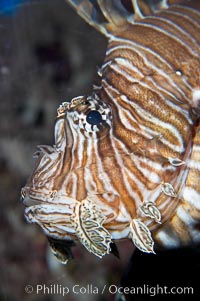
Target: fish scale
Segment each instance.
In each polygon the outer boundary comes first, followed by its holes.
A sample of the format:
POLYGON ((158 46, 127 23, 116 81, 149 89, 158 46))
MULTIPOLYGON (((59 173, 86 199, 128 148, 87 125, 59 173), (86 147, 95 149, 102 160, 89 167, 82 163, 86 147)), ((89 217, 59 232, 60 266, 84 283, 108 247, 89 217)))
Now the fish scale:
POLYGON ((171 248, 200 242, 199 226, 200 222, 200 63, 200 30, 200 13, 197 1, 190 2, 184 1, 118 1, 98 0, 94 2, 85 0, 81 1, 67 0, 77 13, 91 25, 107 37, 108 45, 104 61, 98 72, 99 82, 90 96, 80 96, 61 104, 57 111, 57 118, 55 128, 55 144, 53 148, 47 146, 39 149, 35 170, 22 191, 22 198, 25 205, 25 215, 28 221, 38 224, 50 240, 53 253, 64 263, 72 257, 68 251, 69 241, 78 240, 92 253, 100 257, 113 252, 113 241, 128 237, 143 252, 152 253, 160 247, 171 248), (61 248, 61 241, 66 243, 66 247, 61 248), (49 186, 49 198, 47 192, 49 186))

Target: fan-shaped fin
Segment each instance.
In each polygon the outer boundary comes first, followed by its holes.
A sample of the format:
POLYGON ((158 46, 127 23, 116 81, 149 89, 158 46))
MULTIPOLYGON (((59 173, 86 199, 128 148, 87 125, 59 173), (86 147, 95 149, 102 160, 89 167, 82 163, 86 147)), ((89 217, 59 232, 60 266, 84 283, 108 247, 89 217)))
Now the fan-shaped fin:
POLYGON ((134 23, 155 12, 163 9, 167 9, 170 5, 184 3, 188 0, 66 0, 76 11, 84 20, 104 35, 108 37, 113 34, 118 30, 124 27, 129 23, 134 23))
POLYGON ((121 28, 129 23, 133 23, 146 17, 160 10, 167 9, 170 5, 177 4, 187 4, 188 0, 66 0, 86 22, 92 26, 104 35, 108 37, 112 34, 118 29, 121 28))
POLYGON ((92 1, 88 0, 66 0, 77 12, 84 20, 96 29, 103 34, 108 37, 117 30, 117 29, 127 25, 129 17, 133 14, 129 11, 128 11, 121 1, 111 0, 96 0, 92 1))
POLYGON ((66 2, 70 4, 83 19, 90 25, 103 34, 107 36, 107 32, 105 28, 105 21, 100 20, 102 16, 99 12, 98 6, 97 6, 93 4, 88 0, 66 0, 66 2))
POLYGON ((135 19, 142 19, 144 16, 142 12, 141 7, 139 5, 139 1, 137 0, 132 0, 132 3, 134 10, 135 19))

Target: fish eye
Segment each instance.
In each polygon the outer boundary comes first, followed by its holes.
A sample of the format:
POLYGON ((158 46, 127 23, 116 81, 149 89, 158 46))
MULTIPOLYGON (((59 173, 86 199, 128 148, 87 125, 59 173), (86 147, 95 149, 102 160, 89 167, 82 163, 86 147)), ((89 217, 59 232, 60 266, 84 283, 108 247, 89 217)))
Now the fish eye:
POLYGON ((91 124, 92 125, 97 125, 103 121, 101 113, 98 112, 100 111, 95 110, 91 110, 87 115, 86 119, 87 123, 91 124))

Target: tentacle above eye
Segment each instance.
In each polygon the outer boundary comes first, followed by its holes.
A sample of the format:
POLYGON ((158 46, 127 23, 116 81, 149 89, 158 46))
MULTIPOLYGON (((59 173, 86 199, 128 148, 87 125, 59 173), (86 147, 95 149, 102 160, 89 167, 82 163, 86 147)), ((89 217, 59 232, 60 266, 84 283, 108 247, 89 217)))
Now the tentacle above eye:
POLYGON ((104 131, 111 128, 112 120, 112 116, 111 109, 109 105, 101 101, 95 93, 91 96, 85 97, 80 96, 73 99, 69 102, 63 102, 58 109, 58 113, 56 126, 55 131, 56 145, 61 144, 64 138, 65 140, 65 134, 68 128, 77 130, 82 130, 85 135, 104 131))

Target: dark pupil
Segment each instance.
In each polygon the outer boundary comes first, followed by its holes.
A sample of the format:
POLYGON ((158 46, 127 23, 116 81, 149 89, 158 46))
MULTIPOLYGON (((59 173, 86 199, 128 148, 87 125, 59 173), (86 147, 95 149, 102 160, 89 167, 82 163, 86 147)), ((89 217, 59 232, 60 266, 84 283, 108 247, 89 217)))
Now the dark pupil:
POLYGON ((93 125, 97 125, 102 122, 102 118, 101 114, 97 111, 95 110, 93 110, 89 112, 86 118, 86 120, 89 124, 93 125))

